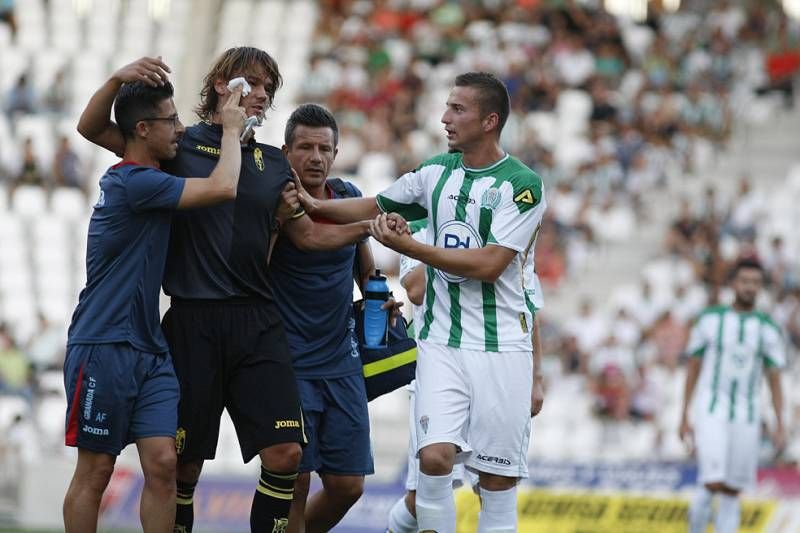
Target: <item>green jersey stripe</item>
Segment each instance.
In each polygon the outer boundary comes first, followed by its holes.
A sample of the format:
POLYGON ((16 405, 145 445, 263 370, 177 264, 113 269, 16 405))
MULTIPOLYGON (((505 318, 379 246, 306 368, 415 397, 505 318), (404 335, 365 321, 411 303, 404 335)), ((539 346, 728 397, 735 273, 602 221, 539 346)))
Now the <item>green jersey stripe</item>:
POLYGON ((753 423, 754 421, 754 397, 756 381, 758 375, 761 369, 761 359, 763 351, 763 332, 759 323, 758 346, 756 357, 756 361, 753 362, 748 382, 748 422, 753 423))
MULTIPOLYGON (((426 273, 428 281, 426 291, 426 310, 424 314, 424 323, 420 333, 420 339, 427 339, 432 324, 434 319, 433 309, 435 300, 435 295, 434 282, 435 270, 429 266, 426 273)), ((434 238, 434 245, 436 245, 435 238, 437 231, 437 220, 439 200, 443 189, 447 181, 447 174, 442 173, 432 193, 430 220, 434 238)))
MULTIPOLYGON (((484 330, 485 351, 498 351, 498 332, 495 289, 493 284, 483 282, 482 287, 484 330)), ((480 210, 479 221, 479 236, 484 246, 490 242, 491 234, 491 225, 493 217, 493 211, 483 206, 480 210)), ((496 178, 493 187, 497 187, 500 181, 496 178)))
POLYGON ((733 421, 735 417, 736 394, 738 386, 738 381, 734 379, 731 384, 729 402, 729 420, 733 421))
POLYGON ((425 299, 427 304, 424 316, 424 324, 420 331, 419 338, 423 340, 427 339, 433 319, 433 310, 435 299, 435 293, 433 285, 434 281, 435 271, 432 266, 428 266, 426 274, 427 280, 426 297, 425 299))
MULTIPOLYGON (((448 345, 458 349, 461 345, 461 338, 463 333, 462 326, 462 311, 460 301, 460 284, 448 282, 448 291, 450 298, 450 315, 451 323, 448 341, 448 345)), ((469 199, 469 195, 474 184, 474 180, 465 175, 460 188, 454 215, 454 220, 464 222, 466 218, 466 209, 469 199)))
POLYGON ((498 344, 497 318, 496 313, 496 301, 495 288, 494 284, 483 282, 482 285, 484 326, 485 346, 485 351, 490 352, 495 352, 499 351, 498 344))
POLYGON ((719 375, 722 356, 723 338, 724 324, 725 312, 720 312, 718 320, 719 320, 714 368, 712 383, 712 397, 709 408, 709 413, 713 412, 717 402, 717 397, 719 385, 719 375))

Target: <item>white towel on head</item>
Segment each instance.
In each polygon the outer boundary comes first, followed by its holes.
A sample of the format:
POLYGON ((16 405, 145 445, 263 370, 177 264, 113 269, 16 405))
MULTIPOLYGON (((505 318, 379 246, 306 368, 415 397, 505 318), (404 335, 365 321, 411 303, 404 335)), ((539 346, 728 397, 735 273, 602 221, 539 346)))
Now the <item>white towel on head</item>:
POLYGON ((229 81, 227 86, 228 90, 233 91, 238 85, 243 85, 242 96, 247 96, 251 92, 251 88, 247 82, 244 77, 238 77, 229 81))

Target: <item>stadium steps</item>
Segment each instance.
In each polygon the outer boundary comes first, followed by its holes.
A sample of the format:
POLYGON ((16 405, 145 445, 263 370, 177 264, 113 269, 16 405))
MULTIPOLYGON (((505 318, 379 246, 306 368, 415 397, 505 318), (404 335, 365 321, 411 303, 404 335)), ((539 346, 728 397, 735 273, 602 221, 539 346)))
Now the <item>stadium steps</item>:
POLYGON ((647 261, 662 253, 664 239, 671 220, 677 213, 681 196, 697 197, 707 184, 713 184, 722 196, 727 198, 734 195, 742 176, 748 175, 755 190, 769 191, 781 185, 793 163, 797 163, 800 134, 800 102, 790 111, 774 105, 768 116, 758 121, 740 121, 727 146, 710 166, 702 171, 673 181, 667 190, 652 190, 642 196, 648 220, 639 226, 629 242, 599 245, 585 269, 564 280, 559 288, 546 291, 546 316, 556 320, 568 318, 576 313, 580 300, 585 296, 591 297, 599 308, 610 304, 614 288, 624 284, 636 283, 647 261))

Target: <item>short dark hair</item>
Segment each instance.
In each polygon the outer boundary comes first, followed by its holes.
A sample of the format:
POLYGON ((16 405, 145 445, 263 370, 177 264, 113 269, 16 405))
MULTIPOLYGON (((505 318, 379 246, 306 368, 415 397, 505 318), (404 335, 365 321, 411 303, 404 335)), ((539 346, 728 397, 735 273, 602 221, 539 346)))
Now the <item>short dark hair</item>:
POLYGON ((338 147, 338 125, 333 115, 326 109, 319 105, 311 103, 307 103, 301 105, 295 109, 287 121, 284 134, 284 143, 290 148, 293 141, 296 128, 299 125, 310 127, 325 127, 329 128, 333 131, 334 143, 334 147, 338 147))
POLYGON ((730 278, 732 279, 735 278, 739 271, 743 269, 754 269, 759 270, 763 275, 764 269, 762 265, 758 259, 751 257, 745 257, 737 260, 733 266, 731 270, 730 278))
POLYGON ((123 83, 117 94, 114 104, 115 119, 125 139, 133 139, 136 123, 147 117, 153 117, 157 112, 159 104, 166 99, 172 98, 174 94, 174 89, 171 83, 167 82, 161 86, 153 87, 140 81, 123 83))
POLYGON ((210 121, 220 98, 215 89, 215 84, 218 79, 230 81, 235 73, 244 73, 255 66, 263 68, 264 72, 271 80, 272 84, 264 88, 272 106, 277 89, 281 87, 283 81, 276 60, 265 51, 254 47, 243 46, 231 48, 222 53, 206 75, 203 81, 203 87, 200 93, 200 103, 195 109, 196 114, 203 120, 210 121))
POLYGON ((455 82, 455 86, 460 87, 473 87, 479 90, 479 104, 481 113, 484 117, 491 113, 497 113, 499 118, 497 133, 498 138, 506 122, 510 112, 510 99, 508 91, 504 83, 493 74, 485 72, 469 72, 457 76, 455 82))

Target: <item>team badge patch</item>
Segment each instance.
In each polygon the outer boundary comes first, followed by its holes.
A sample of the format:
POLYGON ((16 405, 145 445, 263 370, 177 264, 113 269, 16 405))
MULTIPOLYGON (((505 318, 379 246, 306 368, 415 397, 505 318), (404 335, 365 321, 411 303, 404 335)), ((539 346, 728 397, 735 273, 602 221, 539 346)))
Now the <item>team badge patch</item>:
POLYGON ((420 425, 425 433, 427 434, 428 428, 429 416, 425 415, 421 417, 419 421, 420 425))
POLYGON ((492 210, 496 209, 499 205, 501 200, 501 195, 500 190, 494 187, 489 188, 482 194, 480 207, 492 210))
POLYGON ((274 525, 271 533, 285 533, 288 525, 288 518, 279 518, 274 520, 274 525))
POLYGON ((533 195, 530 189, 525 189, 518 194, 514 197, 514 201, 518 203, 530 204, 530 205, 534 204, 534 200, 533 195))
POLYGON ((179 456, 182 453, 185 447, 186 436, 186 432, 184 428, 178 428, 176 432, 175 444, 176 448, 176 452, 179 456))
POLYGON ((265 167, 263 157, 262 151, 260 148, 256 147, 253 153, 255 163, 257 167, 260 171, 263 171, 265 167))

